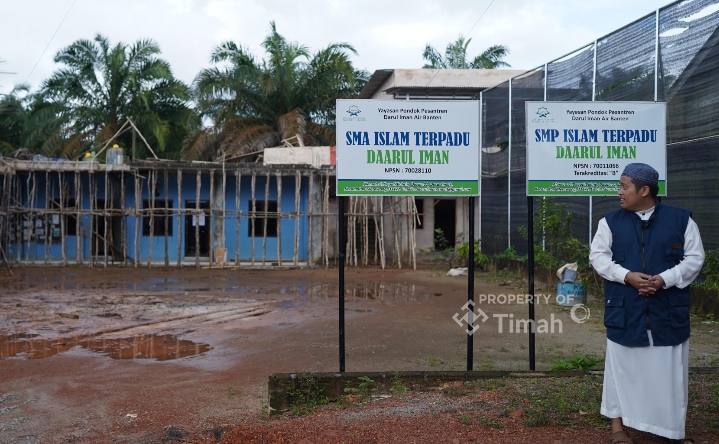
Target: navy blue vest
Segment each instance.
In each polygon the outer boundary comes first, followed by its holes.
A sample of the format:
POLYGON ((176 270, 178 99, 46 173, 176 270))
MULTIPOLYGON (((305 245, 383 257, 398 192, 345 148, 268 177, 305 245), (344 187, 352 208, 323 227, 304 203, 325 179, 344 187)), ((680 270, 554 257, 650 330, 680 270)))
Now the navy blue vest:
MULTIPOLYGON (((651 330, 654 346, 673 346, 685 342, 690 335, 689 304, 689 288, 680 289, 675 287, 660 289, 653 295, 646 297, 638 294, 638 290, 630 285, 605 280, 605 309, 604 322, 609 340, 625 346, 650 346, 646 330, 651 330)), ((615 262, 632 272, 642 272, 649 275, 656 275, 677 265, 684 257, 684 236, 691 213, 687 210, 657 203, 655 209, 649 220, 643 223, 636 213, 621 209, 611 212, 604 217, 612 233, 612 257, 615 262)))

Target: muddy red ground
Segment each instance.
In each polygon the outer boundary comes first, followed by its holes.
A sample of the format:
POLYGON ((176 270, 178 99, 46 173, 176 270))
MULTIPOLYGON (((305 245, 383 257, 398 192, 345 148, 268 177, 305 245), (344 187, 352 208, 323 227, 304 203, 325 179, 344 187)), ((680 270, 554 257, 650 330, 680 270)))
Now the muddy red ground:
MULTIPOLYGON (((495 442, 605 442, 606 429, 568 430, 562 427, 527 428, 518 423, 503 430, 459 423, 455 416, 447 413, 358 417, 330 409, 308 417, 264 421, 260 418, 267 401, 267 376, 274 372, 338 371, 337 270, 56 269, 15 268, 15 276, 0 279, 0 443, 126 442, 144 443, 186 440, 237 442, 396 442, 495 442)), ((347 270, 346 371, 464 370, 466 365, 466 336, 453 318, 466 302, 466 278, 450 278, 437 271, 347 270)), ((605 343, 599 305, 588 304, 595 311, 587 323, 573 323, 567 309, 539 300, 536 318, 549 320, 556 330, 537 335, 537 369, 546 369, 556 360, 585 354, 603 357, 605 343)), ((527 369, 527 334, 509 332, 508 319, 526 317, 526 304, 500 305, 480 305, 490 317, 475 335, 474 369, 527 369), (495 314, 507 315, 501 332, 495 314)), ((692 365, 701 365, 716 357, 718 334, 708 328, 696 330, 692 345, 692 365)), ((522 282, 477 282, 477 300, 480 294, 523 294, 522 282)))

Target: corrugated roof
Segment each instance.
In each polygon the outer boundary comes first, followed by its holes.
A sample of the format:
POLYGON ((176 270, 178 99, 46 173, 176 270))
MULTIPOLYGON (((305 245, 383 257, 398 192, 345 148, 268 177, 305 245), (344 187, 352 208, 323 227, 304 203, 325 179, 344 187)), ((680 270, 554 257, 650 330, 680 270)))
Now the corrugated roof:
POLYGON ((392 74, 395 71, 392 69, 381 69, 374 72, 368 82, 361 91, 358 97, 360 99, 370 99, 375 93, 385 82, 392 74))

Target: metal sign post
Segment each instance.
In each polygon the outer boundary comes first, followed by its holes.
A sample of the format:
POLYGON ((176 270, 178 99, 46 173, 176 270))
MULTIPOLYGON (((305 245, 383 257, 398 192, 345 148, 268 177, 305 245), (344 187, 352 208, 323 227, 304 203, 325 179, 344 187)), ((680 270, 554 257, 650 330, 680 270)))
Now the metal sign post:
MULTIPOLYGON (((436 196, 469 197, 470 216, 469 286, 468 301, 474 303, 474 198, 479 192, 479 101, 431 100, 403 101, 393 100, 341 99, 336 101, 336 172, 340 238, 339 265, 339 323, 340 373, 345 371, 344 281, 346 224, 344 220, 344 196, 375 196, 384 197, 403 196, 410 198, 417 196, 436 196)), ((472 334, 468 338, 468 369, 472 370, 472 334)), ((474 312, 467 312, 467 321, 472 332, 474 312)))
POLYGON ((345 237, 344 204, 344 198, 340 196, 338 199, 338 216, 339 238, 339 286, 338 293, 339 303, 339 360, 340 372, 345 372, 345 312, 344 314, 345 290, 344 274, 345 268, 345 256, 346 252, 345 237))

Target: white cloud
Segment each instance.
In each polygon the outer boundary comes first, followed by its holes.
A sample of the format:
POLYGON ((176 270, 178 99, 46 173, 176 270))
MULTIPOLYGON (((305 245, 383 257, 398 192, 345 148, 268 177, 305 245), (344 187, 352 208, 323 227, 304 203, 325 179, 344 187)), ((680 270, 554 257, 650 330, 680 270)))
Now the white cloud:
MULTIPOLYGON (((232 40, 248 48, 259 58, 265 56, 260 44, 269 31, 269 22, 275 19, 280 35, 316 50, 332 42, 349 42, 358 50, 359 56, 353 58, 357 67, 369 69, 421 67, 424 47, 428 42, 443 52, 447 43, 470 30, 492 0, 404 0, 386 1, 306 0, 300 1, 272 0, 125 0, 121 2, 78 0, 29 80, 35 88, 57 68, 52 59, 58 50, 81 38, 91 39, 98 32, 108 36, 113 43, 121 42, 131 43, 141 38, 151 37, 160 44, 163 58, 169 61, 177 77, 190 83, 199 70, 209 65, 209 56, 213 48, 224 40, 232 40)), ((468 36, 473 39, 469 47, 470 55, 478 54, 492 44, 506 44, 512 52, 506 60, 516 69, 531 69, 580 47, 664 5, 669 0, 607 0, 601 1, 531 0, 501 0, 494 3, 468 36)), ((73 0, 24 0, 3 3, 3 24, 0 28, 0 59, 7 61, 1 66, 3 71, 17 72, 16 75, 0 75, 0 93, 9 91, 13 84, 24 82, 73 0), (33 26, 28 26, 24 17, 33 16, 33 26)))

